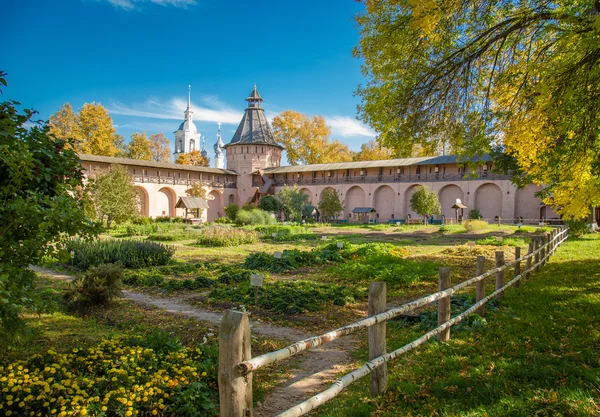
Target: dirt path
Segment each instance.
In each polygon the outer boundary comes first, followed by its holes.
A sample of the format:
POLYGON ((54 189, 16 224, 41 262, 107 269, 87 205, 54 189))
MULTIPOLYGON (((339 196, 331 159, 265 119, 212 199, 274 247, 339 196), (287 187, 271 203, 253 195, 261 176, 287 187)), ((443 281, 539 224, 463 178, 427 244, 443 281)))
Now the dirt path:
MULTIPOLYGON (((265 396, 264 402, 255 408, 255 416, 260 417, 272 416, 284 411, 327 387, 335 378, 338 373, 347 369, 352 361, 348 352, 353 350, 355 346, 355 340, 351 338, 346 338, 311 349, 301 356, 296 368, 291 371, 291 377, 282 382, 270 393, 265 396)), ((219 325, 222 314, 195 307, 185 302, 185 297, 177 298, 163 298, 123 289, 123 296, 136 303, 153 306, 174 314, 178 314, 219 325)), ((311 336, 295 329, 251 320, 251 331, 255 334, 259 334, 272 338, 294 342, 311 336)), ((62 280, 73 280, 73 276, 48 269, 34 266, 30 266, 31 270, 43 275, 62 280)), ((268 372, 268 370, 260 370, 257 372, 268 372)))

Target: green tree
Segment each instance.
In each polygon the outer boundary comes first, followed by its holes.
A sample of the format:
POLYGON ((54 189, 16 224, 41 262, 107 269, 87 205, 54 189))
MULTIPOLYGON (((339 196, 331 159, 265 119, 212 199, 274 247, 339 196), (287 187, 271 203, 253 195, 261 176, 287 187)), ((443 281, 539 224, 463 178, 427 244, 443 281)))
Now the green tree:
POLYGON ((489 152, 493 143, 501 142, 508 154, 515 157, 519 169, 535 183, 545 187, 545 201, 565 216, 579 218, 589 214, 589 206, 600 204, 600 43, 600 3, 588 1, 540 0, 482 2, 458 1, 365 0, 366 12, 358 17, 361 39, 355 53, 363 59, 367 83, 357 89, 362 101, 360 112, 363 119, 379 132, 382 145, 394 149, 397 155, 410 156, 416 145, 433 152, 443 139, 454 150, 468 156, 489 152))
POLYGON ((332 218, 336 219, 339 215, 344 209, 340 200, 338 192, 334 189, 328 188, 323 191, 321 200, 318 204, 318 207, 321 213, 321 216, 326 219, 332 218))
POLYGON ((417 186, 410 200, 410 207, 413 211, 426 218, 426 215, 439 215, 441 212, 441 205, 435 191, 431 190, 424 186, 417 186))
POLYGON ((131 176, 125 167, 118 165, 112 165, 110 170, 97 176, 89 181, 88 188, 98 219, 102 222, 106 221, 106 226, 110 229, 113 221, 118 223, 135 218, 139 215, 138 198, 131 176))
POLYGON ((152 157, 153 162, 162 162, 167 163, 172 162, 171 155, 170 147, 170 143, 163 133, 158 133, 150 136, 149 140, 152 157))
MULTIPOLYGON (((18 102, 11 101, 0 104, 0 202, 0 270, 0 340, 5 341, 16 334, 22 323, 18 318, 23 306, 34 307, 34 273, 27 268, 31 264, 38 264, 43 256, 56 256, 62 259, 69 257, 63 245, 67 238, 77 234, 84 237, 94 234, 93 224, 86 218, 81 201, 76 198, 78 188, 82 186, 83 176, 79 158, 72 149, 74 144, 72 139, 56 139, 50 133, 50 126, 41 122, 32 122, 33 111, 25 109, 22 114, 17 110, 18 102)), ((0 71, 0 84, 4 80, 0 71)))
POLYGON ((270 195, 266 195, 261 198, 257 207, 263 210, 275 214, 280 212, 282 204, 275 196, 270 195))
POLYGON ((273 118, 273 129, 275 138, 278 143, 285 147, 290 165, 344 162, 352 161, 354 154, 346 145, 337 140, 330 140, 330 130, 322 116, 316 116, 310 117, 288 109, 273 118))
POLYGON ((151 144, 147 137, 146 133, 135 132, 131 135, 131 139, 127 147, 127 152, 126 154, 128 158, 142 160, 153 160, 153 154, 151 148, 151 144))
POLYGON ((286 220, 301 221, 305 206, 310 205, 309 197, 295 185, 292 188, 287 186, 277 194, 282 204, 282 210, 285 216, 286 220))

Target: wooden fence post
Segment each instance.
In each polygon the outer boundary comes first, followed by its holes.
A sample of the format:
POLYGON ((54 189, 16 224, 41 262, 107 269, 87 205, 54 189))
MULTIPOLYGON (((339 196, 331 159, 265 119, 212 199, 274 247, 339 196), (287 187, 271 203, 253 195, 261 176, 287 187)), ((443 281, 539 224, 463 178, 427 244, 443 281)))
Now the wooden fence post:
POLYGON ((247 314, 231 310, 227 310, 222 318, 219 337, 219 372, 218 376, 220 411, 220 417, 249 417, 253 416, 252 401, 252 373, 243 376, 238 366, 239 363, 251 359, 250 334, 250 326, 247 314))
MULTIPOLYGON (((449 296, 438 299, 438 325, 443 324, 449 320, 451 316, 451 300, 450 296, 449 296)), ((450 267, 440 267, 438 277, 438 289, 439 291, 447 289, 450 287, 450 267)), ((438 334, 438 341, 448 341, 450 338, 450 328, 449 328, 438 334)))
MULTIPOLYGON (((486 287, 486 278, 476 283, 476 302, 478 302, 485 297, 486 287)), ((478 256, 476 263, 476 276, 482 275, 484 273, 484 269, 485 257, 483 256, 478 256)), ((477 311, 480 316, 484 316, 485 312, 485 305, 480 306, 477 311)))
MULTIPOLYGON (((504 286, 505 276, 505 270, 496 272, 496 280, 495 289, 497 290, 504 286)), ((496 251, 495 253, 496 263, 496 267, 500 267, 505 264, 504 255, 504 251, 496 251)), ((496 295, 496 299, 501 300, 504 298, 504 293, 499 293, 501 294, 496 295)))
MULTIPOLYGON (((532 264, 532 256, 528 257, 526 261, 526 265, 525 269, 528 271, 532 264)), ((534 248, 534 244, 533 241, 530 241, 527 254, 529 255, 533 252, 534 248)), ((525 274, 525 278, 528 279, 530 275, 530 272, 526 272, 525 274)))
MULTIPOLYGON (((369 349, 369 361, 386 353, 386 332, 387 322, 383 321, 370 327, 368 331, 369 349)), ((384 312, 387 308, 386 287, 386 282, 372 282, 369 287, 368 315, 371 316, 384 312)), ((384 363, 372 371, 370 375, 370 391, 372 396, 377 396, 383 394, 387 389, 388 376, 387 369, 387 363, 384 363)))
MULTIPOLYGON (((537 252, 534 257, 534 263, 535 265, 534 272, 538 272, 540 267, 539 264, 540 256, 540 252, 537 252)), ((537 237, 535 239, 534 237, 534 242, 535 246, 534 247, 536 251, 538 251, 540 247, 541 238, 537 237)))
POLYGON ((544 234, 541 239, 541 246, 542 248, 540 258, 541 263, 541 267, 543 267, 545 265, 546 261, 547 246, 546 245, 548 240, 546 234, 544 234))
MULTIPOLYGON (((520 261, 515 262, 514 271, 514 277, 517 277, 520 273, 521 270, 520 265, 520 261)), ((520 258, 521 248, 519 247, 515 247, 515 260, 520 258)), ((518 288, 520 285, 520 280, 515 283, 515 287, 518 288)))

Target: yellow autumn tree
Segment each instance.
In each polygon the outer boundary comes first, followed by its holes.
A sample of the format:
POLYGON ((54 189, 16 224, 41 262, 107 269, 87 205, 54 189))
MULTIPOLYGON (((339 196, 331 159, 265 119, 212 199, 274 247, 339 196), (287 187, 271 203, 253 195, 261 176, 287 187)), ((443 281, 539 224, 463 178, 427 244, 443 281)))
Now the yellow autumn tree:
POLYGON ((171 162, 171 158, 170 143, 163 133, 158 133, 150 136, 149 140, 150 144, 150 148, 152 156, 152 160, 155 162, 171 162))
POLYGON ((394 158, 393 152, 389 149, 380 146, 374 139, 370 141, 361 145, 360 151, 357 152, 354 157, 354 161, 367 161, 386 160, 394 158))
POLYGON ((347 146, 338 140, 330 140, 331 131, 322 116, 314 116, 310 117, 296 111, 286 110, 275 117, 272 124, 275 138, 278 143, 285 147, 288 159, 290 165, 344 162, 352 161, 354 154, 347 146))
POLYGON ((141 133, 137 132, 131 135, 131 139, 127 147, 127 151, 126 156, 131 159, 148 160, 152 160, 153 158, 151 149, 151 145, 149 141, 145 132, 141 133))
POLYGON ((208 167, 210 162, 209 158, 202 155, 200 151, 196 150, 195 150, 179 155, 175 162, 176 164, 197 166, 201 166, 208 167))
POLYGON ((55 137, 63 139, 72 138, 76 140, 75 150, 80 153, 107 156, 116 156, 120 154, 120 138, 113 125, 113 122, 106 108, 99 103, 85 103, 81 108, 78 113, 74 113, 69 103, 64 104, 59 111, 50 117, 50 131, 55 137))

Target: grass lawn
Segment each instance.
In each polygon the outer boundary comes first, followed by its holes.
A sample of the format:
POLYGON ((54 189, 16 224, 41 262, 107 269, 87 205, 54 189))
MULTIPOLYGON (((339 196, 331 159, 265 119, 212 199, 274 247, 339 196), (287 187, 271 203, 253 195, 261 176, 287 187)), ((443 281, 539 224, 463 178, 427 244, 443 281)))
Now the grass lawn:
MULTIPOLYGON (((443 344, 432 342, 389 364, 389 387, 386 394, 378 398, 369 399, 369 378, 365 377, 315 413, 319 416, 560 416, 600 416, 600 234, 568 239, 545 267, 517 289, 510 289, 496 311, 488 312, 486 324, 477 328, 469 327, 453 332, 451 342, 443 344)), ((388 327, 388 351, 398 348, 424 332, 418 326, 392 322, 388 327)), ((358 364, 367 359, 366 344, 355 353, 358 364)))

